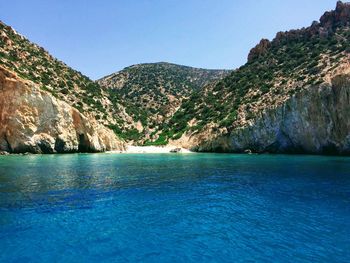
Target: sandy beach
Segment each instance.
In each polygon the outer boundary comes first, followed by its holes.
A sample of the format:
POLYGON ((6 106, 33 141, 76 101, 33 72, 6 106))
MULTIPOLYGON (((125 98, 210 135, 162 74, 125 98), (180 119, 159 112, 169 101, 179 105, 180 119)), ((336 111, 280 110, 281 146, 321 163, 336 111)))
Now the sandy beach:
POLYGON ((170 153, 175 150, 178 151, 175 153, 194 153, 189 150, 184 148, 180 148, 175 146, 134 146, 129 145, 131 146, 127 146, 126 150, 121 152, 122 151, 110 151, 107 153, 170 153))

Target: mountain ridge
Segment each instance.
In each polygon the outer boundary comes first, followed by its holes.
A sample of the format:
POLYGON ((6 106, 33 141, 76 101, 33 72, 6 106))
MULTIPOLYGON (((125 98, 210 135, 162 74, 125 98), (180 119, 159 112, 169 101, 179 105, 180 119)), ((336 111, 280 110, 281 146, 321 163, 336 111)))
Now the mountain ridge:
POLYGON ((202 70, 217 71, 232 71, 232 69, 213 68, 209 68, 192 66, 188 65, 175 63, 166 61, 157 61, 153 62, 147 62, 132 64, 121 69, 115 72, 105 75, 94 80, 96 82, 97 82, 104 79, 116 74, 124 70, 131 68, 138 67, 144 65, 154 65, 154 64, 179 66, 182 67, 196 69, 202 70))

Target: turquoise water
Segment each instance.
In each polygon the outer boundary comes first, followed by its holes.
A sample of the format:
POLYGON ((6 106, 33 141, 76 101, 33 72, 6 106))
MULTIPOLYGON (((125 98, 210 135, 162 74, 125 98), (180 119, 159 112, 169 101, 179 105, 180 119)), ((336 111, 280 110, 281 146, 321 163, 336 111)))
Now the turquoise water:
POLYGON ((248 262, 350 262, 350 158, 305 156, 204 154, 179 155, 75 154, 70 155, 22 156, 5 156, 0 158, 0 262, 248 262))

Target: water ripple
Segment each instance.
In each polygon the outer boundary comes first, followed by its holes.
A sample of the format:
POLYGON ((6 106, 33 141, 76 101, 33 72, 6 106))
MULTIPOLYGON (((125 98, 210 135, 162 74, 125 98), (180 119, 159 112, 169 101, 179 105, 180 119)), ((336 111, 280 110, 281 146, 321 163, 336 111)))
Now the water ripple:
POLYGON ((218 154, 168 155, 144 155, 75 154, 50 156, 10 156, 0 157, 0 252, 0 262, 183 262, 350 262, 350 163, 348 158, 332 157, 262 155, 258 156, 218 154))

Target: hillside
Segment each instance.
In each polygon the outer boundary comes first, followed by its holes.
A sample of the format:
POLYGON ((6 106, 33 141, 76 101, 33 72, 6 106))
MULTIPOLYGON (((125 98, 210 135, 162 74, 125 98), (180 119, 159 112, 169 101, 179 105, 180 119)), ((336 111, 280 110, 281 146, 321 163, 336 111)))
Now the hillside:
MULTIPOLYGON (((23 84, 23 103, 28 103, 30 109, 37 112, 27 93, 31 86, 38 88, 56 105, 74 105, 67 117, 72 120, 71 131, 78 134, 73 138, 74 152, 86 139, 93 150, 106 148, 103 143, 92 147, 91 134, 98 134, 97 130, 101 130, 103 126, 110 128, 119 137, 132 144, 151 145, 164 145, 169 143, 198 151, 251 152, 285 152, 349 154, 350 150, 350 4, 339 1, 334 11, 327 12, 321 17, 319 22, 314 21, 309 27, 277 33, 273 40, 262 39, 259 44, 249 52, 247 63, 234 71, 200 69, 167 63, 153 63, 134 65, 103 78, 95 82, 56 59, 42 48, 32 43, 5 24, 0 23, 0 64, 4 73, 4 82, 11 86, 13 80, 23 84), (75 108, 80 112, 79 118, 87 120, 83 129, 74 122, 75 108), (85 126, 97 128, 87 132, 85 126), (7 79, 6 75, 13 76, 7 79)), ((41 151, 33 141, 41 144, 37 139, 36 129, 37 121, 30 123, 23 117, 27 114, 15 117, 30 125, 27 129, 34 137, 26 138, 28 144, 41 151)), ((61 136, 50 129, 54 137, 49 140, 50 149, 54 148, 53 141, 61 136)), ((61 116, 51 115, 52 123, 62 120, 61 116)), ((7 146, 6 131, 0 144, 7 146)), ((109 129, 105 128, 103 134, 109 134, 109 129)), ((39 101, 42 93, 36 92, 40 97, 35 99, 39 101)), ((14 100, 15 94, 8 95, 14 100)), ((58 106, 57 111, 65 112, 58 106)), ((100 137, 96 141, 104 141, 100 137)), ((8 108, 6 114, 10 116, 8 108)))
MULTIPOLYGON (((180 108, 169 121, 164 124, 163 129, 159 132, 158 143, 164 144, 171 140, 176 140, 182 137, 178 142, 199 149, 207 151, 216 151, 210 141, 214 141, 218 148, 225 151, 242 151, 249 147, 255 149, 260 152, 269 150, 263 147, 254 147, 258 144, 264 145, 263 141, 257 142, 253 136, 243 147, 236 147, 232 145, 237 132, 246 129, 250 129, 265 116, 267 111, 285 107, 286 103, 299 94, 303 94, 314 87, 332 86, 333 81, 336 76, 342 75, 345 83, 350 69, 349 65, 350 39, 350 4, 338 2, 336 10, 324 13, 319 22, 313 22, 310 27, 278 33, 272 41, 264 39, 254 48, 250 51, 247 63, 217 83, 206 86, 203 91, 192 94, 190 98, 183 103, 180 108), (220 138, 225 138, 225 145, 219 145, 220 138)), ((281 127, 274 127, 276 140, 281 127)), ((259 127, 261 133, 268 132, 268 127, 259 127)), ((332 145, 339 143, 334 141, 325 141, 332 145)), ((293 128, 303 130, 302 126, 293 128)), ((341 119, 345 116, 334 116, 341 119)), ((300 125, 308 125, 308 123, 300 123, 300 125)), ((344 135, 341 139, 347 141, 344 135)), ((331 129, 338 129, 333 125, 331 129)), ((299 142, 292 142, 299 145, 299 142)), ((319 109, 320 114, 323 109, 319 109)), ((312 128, 317 130, 317 126, 312 128)))
POLYGON ((0 21, 0 44, 1 90, 0 145, 0 150, 15 152, 29 151, 35 153, 44 153, 86 151, 100 151, 123 148, 122 144, 111 131, 101 125, 115 121, 114 113, 118 113, 118 107, 109 108, 105 106, 109 104, 108 98, 103 94, 103 90, 94 82, 79 72, 72 69, 62 62, 58 61, 42 48, 26 39, 10 27, 0 21), (30 98, 28 92, 31 88, 33 92, 30 98), (13 110, 13 104, 17 106, 13 110), (13 83, 17 83, 14 88, 13 83), (46 100, 47 105, 43 104, 46 100), (20 100, 22 104, 18 104, 20 100))
POLYGON ((230 71, 226 70, 215 70, 201 69, 162 62, 160 63, 153 63, 133 65, 118 72, 105 77, 97 81, 108 93, 111 98, 116 98, 117 101, 121 101, 127 112, 134 120, 137 124, 137 128, 139 133, 137 139, 141 140, 149 137, 155 130, 159 129, 159 125, 168 119, 177 109, 181 104, 183 100, 188 98, 191 93, 199 91, 204 86, 213 81, 219 80, 228 75, 230 71))
MULTIPOLYGON (((32 81, 40 86, 42 90, 49 92, 55 97, 72 105, 85 115, 95 118, 102 124, 106 126, 113 126, 117 124, 125 129, 129 129, 134 123, 133 118, 127 114, 124 107, 114 97, 112 102, 109 98, 109 94, 102 89, 97 83, 53 57, 45 50, 41 47, 31 42, 23 36, 19 34, 12 28, 0 22, 0 64, 6 68, 17 73, 23 79, 32 81)), ((117 134, 121 137, 128 137, 121 134, 117 134)))
POLYGON ((72 105, 87 117, 95 119, 101 124, 110 128, 122 139, 135 143, 143 143, 156 130, 160 129, 159 125, 169 119, 180 105, 183 99, 188 97, 194 90, 198 90, 208 83, 222 78, 230 72, 223 70, 211 70, 199 69, 167 63, 159 63, 135 65, 95 82, 52 56, 41 47, 31 42, 12 28, 0 21, 0 63, 5 69, 15 72, 21 79, 31 81, 58 99, 72 105))
POLYGON ((79 72, 72 69, 62 62, 53 57, 41 47, 31 42, 23 36, 17 33, 15 30, 0 21, 0 59, 1 65, 15 72, 21 77, 25 79, 30 80, 40 85, 42 89, 46 90, 55 96, 74 105, 81 110, 86 112, 89 111, 96 113, 93 115, 98 115, 97 112, 104 112, 102 105, 103 97, 100 87, 88 78, 79 72))

